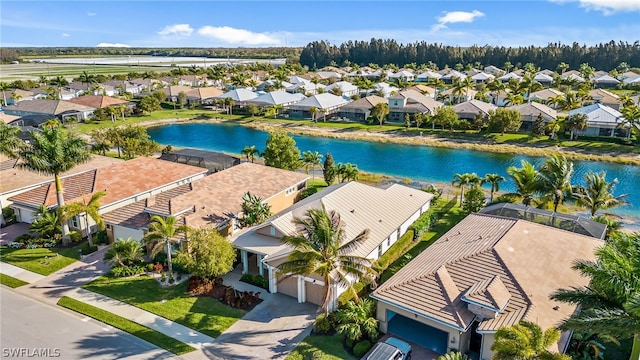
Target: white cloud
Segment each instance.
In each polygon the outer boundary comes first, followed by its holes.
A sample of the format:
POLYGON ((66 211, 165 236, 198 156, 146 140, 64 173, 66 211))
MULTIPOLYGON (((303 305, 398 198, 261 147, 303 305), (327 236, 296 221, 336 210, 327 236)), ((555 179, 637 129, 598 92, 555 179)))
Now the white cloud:
POLYGON ((443 12, 443 15, 438 18, 438 23, 431 26, 431 30, 435 32, 436 31, 447 28, 446 24, 453 23, 457 23, 462 22, 469 23, 473 22, 476 18, 484 16, 485 14, 477 10, 471 12, 459 11, 443 12))
POLYGON ((65 33, 60 34, 64 37, 68 37, 72 35, 69 35, 71 34, 65 33))
POLYGON ((281 42, 278 38, 274 37, 268 33, 257 33, 242 29, 238 29, 226 26, 219 27, 205 26, 197 30, 200 35, 222 41, 229 44, 248 45, 263 45, 272 44, 270 45, 280 44, 281 42))
POLYGON ((189 24, 176 24, 172 25, 168 25, 157 34, 165 36, 169 35, 190 36, 194 30, 195 29, 191 28, 189 24))
POLYGON ((95 16, 98 15, 94 12, 89 12, 88 11, 87 16, 95 16))
POLYGON ((104 42, 96 45, 96 47, 117 47, 126 48, 131 47, 130 45, 119 43, 104 43, 104 42))
POLYGON ((580 7, 587 9, 587 10, 600 11, 605 15, 610 15, 617 12, 627 12, 640 11, 640 1, 636 0, 549 0, 550 2, 563 4, 564 3, 578 2, 580 7))

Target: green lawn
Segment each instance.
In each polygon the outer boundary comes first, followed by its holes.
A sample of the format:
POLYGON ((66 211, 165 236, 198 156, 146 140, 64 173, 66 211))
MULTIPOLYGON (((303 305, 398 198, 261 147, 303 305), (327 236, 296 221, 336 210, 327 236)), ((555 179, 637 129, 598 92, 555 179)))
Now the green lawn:
POLYGON ((196 297, 186 294, 187 282, 171 287, 162 288, 155 279, 147 276, 133 278, 121 278, 101 277, 83 287, 89 290, 130 304, 203 333, 212 337, 217 337, 244 315, 245 311, 231 308, 215 299, 207 297, 196 297))
POLYGON ((0 246, 0 261, 8 263, 45 276, 57 271, 71 264, 80 258, 80 249, 84 255, 90 253, 87 243, 84 243, 71 248, 47 248, 25 249, 13 249, 6 246, 0 246))
POLYGON ((5 274, 0 274, 0 284, 13 288, 15 288, 28 284, 28 283, 24 281, 10 276, 5 274))
POLYGON ((169 351, 177 355, 184 354, 195 350, 196 349, 182 342, 157 331, 124 318, 117 315, 90 305, 65 296, 58 301, 58 305, 88 316, 104 323, 124 331, 164 349, 169 351))
POLYGON ((321 359, 322 360, 355 360, 356 358, 348 353, 344 348, 342 344, 342 336, 337 334, 331 336, 315 335, 311 335, 305 338, 285 359, 286 360, 321 359))

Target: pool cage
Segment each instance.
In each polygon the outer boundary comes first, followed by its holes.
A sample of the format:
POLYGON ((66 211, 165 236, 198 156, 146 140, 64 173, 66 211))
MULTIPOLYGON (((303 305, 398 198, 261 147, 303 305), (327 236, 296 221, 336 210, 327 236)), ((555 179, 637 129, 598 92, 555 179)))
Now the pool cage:
POLYGON ((604 239, 606 234, 607 226, 603 224, 578 215, 573 215, 555 212, 518 204, 506 203, 491 204, 478 213, 496 215, 509 218, 520 219, 546 225, 584 235, 604 239))

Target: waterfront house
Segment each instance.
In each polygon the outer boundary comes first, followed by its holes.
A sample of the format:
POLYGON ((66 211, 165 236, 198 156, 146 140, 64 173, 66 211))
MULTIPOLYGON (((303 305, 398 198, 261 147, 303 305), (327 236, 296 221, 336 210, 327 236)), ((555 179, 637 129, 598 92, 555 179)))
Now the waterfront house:
POLYGON ((351 121, 363 122, 367 122, 372 110, 374 106, 380 103, 387 103, 387 99, 376 95, 372 95, 354 101, 347 104, 341 107, 338 111, 338 116, 347 119, 351 121))
MULTIPOLYGON (((402 337, 428 349, 443 354, 452 350, 475 353, 480 360, 490 360, 496 331, 503 326, 511 326, 522 320, 535 321, 543 330, 553 327, 576 311, 576 306, 551 300, 549 296, 559 288, 586 286, 590 280, 571 268, 576 260, 595 260, 594 250, 603 245, 603 240, 523 220, 480 214, 470 214, 374 291, 371 297, 377 301, 377 318, 382 332, 402 337)), ((565 352, 571 333, 566 331, 552 349, 556 352, 565 352)))
POLYGON ((595 102, 609 107, 616 110, 620 110, 622 106, 622 103, 619 96, 606 90, 600 89, 594 89, 588 92, 591 99, 595 102))
POLYGON ((521 114, 522 118, 522 124, 519 131, 531 131, 535 122, 540 115, 545 123, 548 123, 557 119, 558 115, 557 111, 553 109, 546 105, 540 103, 534 102, 529 103, 521 104, 508 107, 506 108, 517 111, 521 114))
POLYGON ((50 118, 56 118, 63 122, 71 117, 79 121, 83 121, 91 117, 95 108, 88 106, 74 103, 69 101, 63 100, 36 99, 34 100, 21 101, 21 102, 17 104, 4 107, 3 110, 6 114, 11 115, 19 116, 21 117, 35 115, 47 116, 50 118))
POLYGON ((478 100, 473 99, 468 101, 462 102, 453 106, 454 111, 458 114, 459 119, 474 120, 478 115, 485 117, 485 118, 489 116, 489 111, 497 109, 495 105, 478 100))
POLYGON ((588 117, 587 128, 584 130, 575 132, 576 135, 581 136, 589 136, 620 137, 630 137, 630 125, 624 121, 622 114, 618 111, 608 106, 597 103, 569 111, 568 115, 569 117, 575 114, 584 114, 588 117))
POLYGON ((321 118, 324 119, 328 116, 338 112, 340 108, 350 102, 346 97, 338 96, 328 93, 324 93, 322 94, 314 95, 304 99, 296 103, 289 105, 289 116, 295 118, 310 118, 313 116, 310 111, 312 107, 319 111, 315 115, 315 119, 321 118))
MULTIPOLYGON (((324 206, 327 211, 335 211, 340 215, 345 227, 345 241, 349 241, 364 230, 369 229, 368 239, 350 254, 375 260, 383 254, 399 239, 403 236, 410 226, 418 217, 429 209, 433 195, 420 190, 397 184, 379 188, 355 182, 348 182, 331 186, 302 200, 271 218, 262 224, 238 233, 230 239, 236 248, 240 250, 244 273, 250 272, 250 264, 257 264, 259 273, 267 277, 271 293, 280 293, 297 298, 299 302, 322 304, 327 284, 316 273, 305 276, 287 276, 277 273, 276 267, 287 259, 292 249, 282 244, 280 239, 285 236, 295 236, 298 230, 293 222, 295 218, 303 218, 309 209, 320 209, 324 206)), ((331 291, 330 308, 335 308, 338 296, 347 289, 333 285, 331 291)))
POLYGON ((387 119, 391 122, 403 122, 406 114, 409 114, 410 118, 414 119, 416 113, 425 114, 433 114, 438 108, 444 105, 440 102, 435 100, 429 96, 421 94, 421 93, 415 90, 403 90, 396 94, 388 97, 389 112, 387 119))

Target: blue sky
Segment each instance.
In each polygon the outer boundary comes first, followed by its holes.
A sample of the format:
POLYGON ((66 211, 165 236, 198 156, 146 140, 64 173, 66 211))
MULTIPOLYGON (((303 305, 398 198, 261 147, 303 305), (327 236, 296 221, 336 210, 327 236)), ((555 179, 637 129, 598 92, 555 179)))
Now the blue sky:
POLYGON ((632 42, 640 39, 640 0, 584 0, 490 1, 278 1, 155 1, 149 0, 127 1, 51 1, 1 0, 0 5, 0 46, 54 46, 209 47, 305 46, 310 41, 327 40, 336 45, 348 40, 368 40, 372 38, 394 39, 402 43, 421 41, 461 46, 478 45, 507 46, 544 46, 550 42, 573 43, 591 45, 612 40, 632 42))

